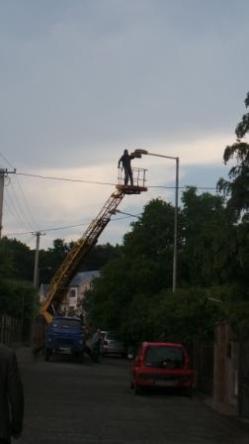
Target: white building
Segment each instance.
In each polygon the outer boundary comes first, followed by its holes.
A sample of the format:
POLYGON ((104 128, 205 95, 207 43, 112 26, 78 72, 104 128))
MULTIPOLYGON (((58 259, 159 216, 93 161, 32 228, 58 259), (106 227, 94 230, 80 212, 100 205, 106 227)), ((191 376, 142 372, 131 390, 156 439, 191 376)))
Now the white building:
POLYGON ((83 312, 83 303, 86 291, 90 289, 92 284, 93 279, 100 276, 100 272, 96 270, 92 271, 81 272, 77 273, 70 283, 68 293, 67 291, 66 299, 64 302, 64 308, 67 314, 71 313, 79 315, 85 314, 83 312))
MULTIPOLYGON (((100 276, 100 272, 96 270, 92 271, 81 272, 77 273, 72 280, 69 285, 68 290, 64 299, 60 305, 60 312, 61 312, 67 315, 84 315, 83 305, 83 301, 85 296, 86 291, 90 289, 92 284, 93 279, 100 276)), ((45 284, 41 284, 39 291, 39 297, 40 303, 45 301, 49 285, 45 284)))

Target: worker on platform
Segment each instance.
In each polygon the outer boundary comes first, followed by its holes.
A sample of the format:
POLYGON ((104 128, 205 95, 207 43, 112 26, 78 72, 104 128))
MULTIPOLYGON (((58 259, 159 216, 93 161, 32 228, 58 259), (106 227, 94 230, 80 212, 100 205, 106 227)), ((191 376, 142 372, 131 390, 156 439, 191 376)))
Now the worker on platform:
POLYGON ((122 164, 122 168, 124 169, 124 184, 127 185, 128 185, 128 181, 130 180, 130 185, 133 186, 133 177, 131 165, 131 161, 134 157, 134 156, 129 154, 127 149, 125 149, 123 154, 120 158, 118 162, 118 168, 120 168, 120 164, 122 164))

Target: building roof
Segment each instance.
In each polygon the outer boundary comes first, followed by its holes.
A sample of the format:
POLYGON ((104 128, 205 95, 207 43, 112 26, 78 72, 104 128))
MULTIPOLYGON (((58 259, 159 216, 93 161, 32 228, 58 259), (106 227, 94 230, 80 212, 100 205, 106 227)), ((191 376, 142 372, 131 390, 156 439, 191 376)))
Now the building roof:
POLYGON ((94 270, 92 271, 80 272, 76 274, 72 280, 71 281, 69 286, 78 286, 83 285, 86 283, 87 283, 93 279, 98 277, 100 276, 100 272, 98 270, 94 270))

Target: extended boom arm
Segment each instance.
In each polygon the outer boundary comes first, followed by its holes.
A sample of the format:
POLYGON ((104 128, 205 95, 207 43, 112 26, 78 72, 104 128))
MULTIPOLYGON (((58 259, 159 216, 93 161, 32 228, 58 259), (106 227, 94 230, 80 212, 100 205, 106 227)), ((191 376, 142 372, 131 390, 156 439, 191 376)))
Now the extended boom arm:
POLYGON ((50 284, 45 302, 41 306, 40 312, 49 324, 53 317, 51 311, 53 304, 59 303, 63 298, 67 289, 67 287, 71 280, 80 261, 87 255, 89 251, 96 243, 100 235, 110 220, 116 209, 125 195, 125 192, 117 190, 109 197, 102 209, 97 216, 92 222, 79 240, 75 244, 66 257, 52 279, 50 284))

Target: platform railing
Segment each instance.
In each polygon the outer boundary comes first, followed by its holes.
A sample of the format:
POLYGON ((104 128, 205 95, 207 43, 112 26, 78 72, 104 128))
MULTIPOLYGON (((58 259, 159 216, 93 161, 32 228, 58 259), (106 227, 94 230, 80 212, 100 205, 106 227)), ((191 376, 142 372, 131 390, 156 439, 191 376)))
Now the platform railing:
MULTIPOLYGON (((133 187, 135 187, 142 188, 142 189, 146 188, 146 173, 147 169, 134 167, 132 168, 133 182, 133 187)), ((122 168, 118 168, 118 185, 124 185, 125 177, 124 169, 122 168)), ((129 181, 127 185, 127 186, 131 186, 130 181, 129 181)))

